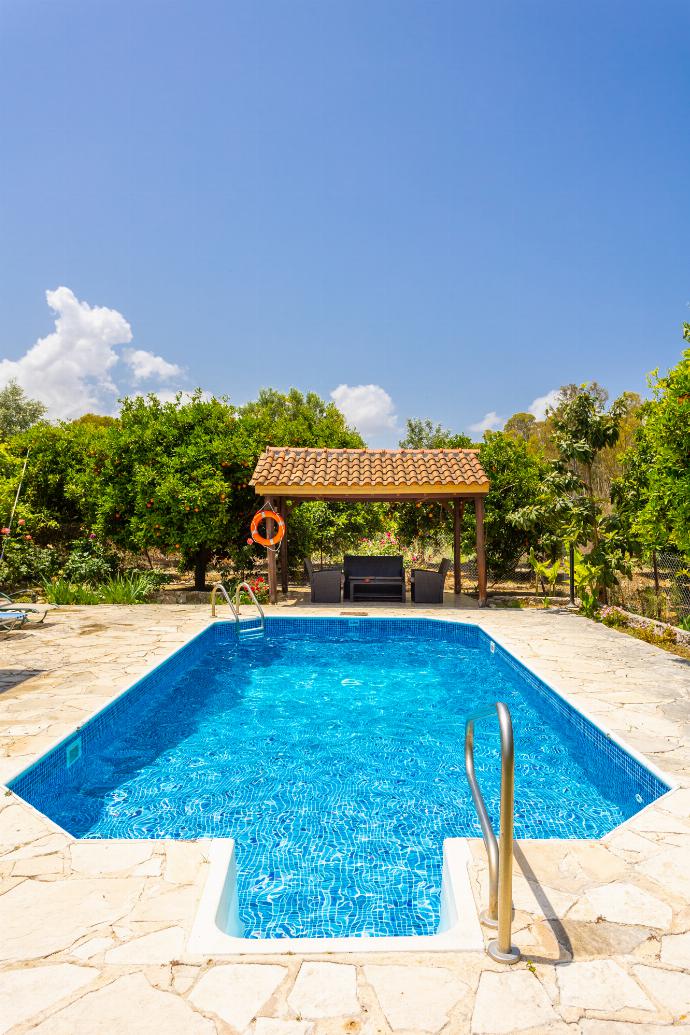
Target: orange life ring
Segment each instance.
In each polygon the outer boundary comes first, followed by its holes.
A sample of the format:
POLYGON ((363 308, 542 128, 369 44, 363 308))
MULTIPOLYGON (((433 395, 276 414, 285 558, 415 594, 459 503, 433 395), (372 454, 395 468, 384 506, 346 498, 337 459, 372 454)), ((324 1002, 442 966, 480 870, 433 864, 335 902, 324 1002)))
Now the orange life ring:
POLYGON ((281 515, 272 510, 261 510, 256 513, 252 520, 250 530, 252 539, 258 544, 268 548, 276 546, 281 542, 285 534, 286 529, 285 522, 281 515), (267 519, 273 520, 277 525, 276 533, 270 538, 261 535, 258 531, 258 527, 261 522, 267 519))

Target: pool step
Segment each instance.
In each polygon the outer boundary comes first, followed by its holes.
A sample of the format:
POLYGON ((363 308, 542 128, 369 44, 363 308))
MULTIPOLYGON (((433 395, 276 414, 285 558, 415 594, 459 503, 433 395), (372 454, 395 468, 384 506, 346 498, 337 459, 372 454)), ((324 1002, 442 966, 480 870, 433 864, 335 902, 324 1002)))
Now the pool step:
POLYGON ((238 637, 241 641, 257 639, 263 639, 265 635, 263 622, 259 619, 254 618, 244 619, 240 618, 238 624, 238 637))

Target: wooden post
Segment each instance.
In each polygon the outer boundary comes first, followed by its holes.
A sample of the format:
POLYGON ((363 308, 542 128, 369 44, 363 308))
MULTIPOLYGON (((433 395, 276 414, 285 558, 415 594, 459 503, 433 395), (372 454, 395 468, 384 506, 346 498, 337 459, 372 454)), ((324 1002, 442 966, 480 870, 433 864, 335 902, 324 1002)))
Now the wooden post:
POLYGON ((455 595, 459 595, 462 591, 461 580, 461 540, 462 522, 463 502, 457 498, 454 501, 454 591, 455 595))
POLYGON ((484 501, 483 497, 476 496, 475 501, 476 529, 476 544, 478 579, 478 591, 479 607, 485 607, 487 599, 487 581, 486 560, 484 526, 484 501))
MULTIPOLYGON (((269 548, 267 552, 268 572, 269 600, 271 604, 277 604, 277 561, 275 549, 269 548)), ((270 519, 266 519, 266 537, 270 538, 275 534, 274 522, 270 519)), ((271 499, 265 498, 264 505, 264 509, 274 509, 271 499)))
POLYGON ((287 521, 288 509, 286 500, 283 497, 279 502, 279 512, 285 522, 285 533, 280 545, 281 588, 284 594, 288 594, 288 555, 287 532, 287 521))

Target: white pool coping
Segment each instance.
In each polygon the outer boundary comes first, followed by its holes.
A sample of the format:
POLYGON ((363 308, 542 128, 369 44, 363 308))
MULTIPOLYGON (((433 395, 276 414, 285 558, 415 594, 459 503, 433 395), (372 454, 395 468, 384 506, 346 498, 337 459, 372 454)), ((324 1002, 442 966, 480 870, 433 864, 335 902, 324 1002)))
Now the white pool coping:
POLYGON ((469 867, 472 859, 467 840, 463 838, 449 838, 444 841, 439 930, 433 935, 387 936, 378 937, 364 936, 318 938, 282 938, 252 939, 242 937, 237 907, 235 850, 233 839, 214 839, 210 846, 208 875, 187 946, 189 953, 212 956, 271 955, 286 953, 343 953, 469 951, 483 951, 484 941, 470 882, 469 867))
MULTIPOLYGON (((205 955, 269 955, 287 953, 342 953, 468 951, 483 950, 485 944, 471 887, 468 867, 472 859, 467 838, 446 838, 443 844, 443 869, 439 930, 433 935, 403 936, 357 936, 334 938, 308 938, 248 939, 241 936, 236 897, 236 864, 233 839, 228 838, 210 839, 208 875, 188 943, 188 952, 205 955)), ((343 615, 302 613, 269 615, 282 620, 316 619, 364 622, 373 619, 397 620, 402 623, 417 618, 434 623, 471 625, 517 660, 522 666, 632 758, 667 785, 668 790, 596 841, 605 841, 679 787, 679 782, 630 745, 618 734, 555 686, 550 678, 543 676, 498 637, 477 623, 443 615, 377 615, 358 617, 343 615)), ((50 752, 69 743, 88 723, 110 708, 140 682, 197 639, 203 637, 212 625, 235 623, 231 619, 215 618, 181 644, 166 652, 131 683, 117 692, 107 704, 98 706, 69 733, 56 739, 29 765, 24 764, 4 780, 6 786, 36 766, 50 752)), ((24 804, 43 818, 56 830, 77 841, 47 815, 21 799, 24 804)), ((102 844, 114 839, 103 839, 102 844)))

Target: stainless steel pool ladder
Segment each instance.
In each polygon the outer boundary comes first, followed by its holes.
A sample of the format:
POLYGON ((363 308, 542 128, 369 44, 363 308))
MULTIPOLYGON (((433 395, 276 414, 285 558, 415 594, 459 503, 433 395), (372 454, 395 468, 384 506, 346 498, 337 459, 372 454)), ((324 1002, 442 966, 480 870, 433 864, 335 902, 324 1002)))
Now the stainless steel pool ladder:
MULTIPOLYGON (((264 612, 253 590, 247 581, 243 581, 237 586, 235 596, 235 610, 239 622, 240 608, 240 597, 242 589, 246 591, 251 601, 258 610, 260 623, 259 628, 251 627, 244 630, 245 635, 265 635, 265 617, 264 612)), ((240 624, 240 636, 243 630, 240 624)))
POLYGON ((216 618, 216 596, 219 591, 223 597, 224 597, 231 610, 237 624, 239 627, 239 615, 238 611, 233 604, 231 599, 223 583, 219 582, 213 585, 210 598, 211 608, 211 616, 216 618))
POLYGON ((470 715, 466 720, 465 739, 465 765, 470 788, 482 831, 487 853, 489 872, 489 908, 481 914, 480 919, 485 926, 497 928, 498 938, 489 943, 487 951, 491 958, 499 962, 509 964, 517 962, 520 957, 520 950, 511 944, 512 912, 512 874, 514 811, 514 746, 512 722, 509 709, 505 703, 499 701, 470 715), (496 838, 476 776, 474 762, 474 726, 476 721, 494 714, 494 710, 498 715, 501 749, 500 823, 499 843, 496 838))

